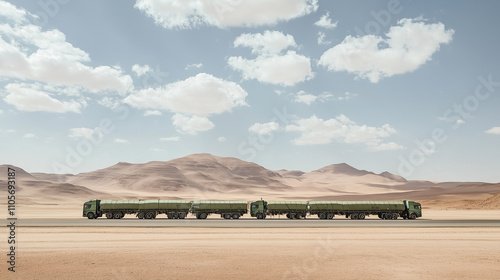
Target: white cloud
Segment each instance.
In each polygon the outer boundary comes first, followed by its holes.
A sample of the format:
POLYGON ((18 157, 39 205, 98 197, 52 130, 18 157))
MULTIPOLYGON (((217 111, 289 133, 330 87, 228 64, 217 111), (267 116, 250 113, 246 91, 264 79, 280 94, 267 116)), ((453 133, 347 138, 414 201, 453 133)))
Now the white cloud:
POLYGON ((254 59, 247 59, 240 56, 236 57, 229 57, 228 63, 234 70, 242 72, 244 79, 255 79, 261 82, 288 86, 292 86, 299 82, 312 79, 314 75, 311 66, 309 58, 298 54, 294 51, 288 50, 285 55, 281 53, 289 47, 297 47, 293 37, 277 31, 266 31, 261 34, 257 33, 253 34, 243 34, 236 38, 234 42, 235 47, 241 46, 250 47, 253 53, 259 55, 254 59))
POLYGON ((70 132, 68 136, 68 137, 76 139, 90 139, 95 132, 97 132, 97 129, 85 128, 86 127, 81 127, 79 128, 73 128, 69 130, 70 132))
POLYGON ((250 127, 249 127, 248 131, 259 135, 269 134, 274 131, 278 130, 280 126, 279 125, 277 122, 270 122, 266 123, 256 123, 250 127))
POLYGON ((220 141, 222 143, 226 141, 227 140, 226 137, 220 136, 222 137, 218 137, 217 139, 219 143, 220 141))
POLYGON ((325 15, 321 16, 321 17, 318 21, 314 23, 315 25, 323 28, 332 29, 337 27, 338 21, 336 22, 332 22, 332 19, 328 16, 330 16, 328 11, 325 15))
MULTIPOLYGON (((25 10, 19 9, 15 6, 10 3, 4 1, 0 1, 0 16, 2 16, 13 21, 17 24, 19 24, 23 23, 27 21, 27 18, 26 18, 28 14, 25 10)), ((31 13, 30 16, 32 16, 31 13)))
POLYGON ((115 143, 124 144, 129 143, 129 141, 125 139, 117 138, 115 139, 114 140, 115 143))
POLYGON ((175 142, 180 140, 180 137, 176 136, 174 137, 170 137, 160 138, 160 141, 165 141, 169 142, 170 141, 175 142))
POLYGON ((27 133, 23 135, 23 138, 36 138, 36 135, 32 133, 27 133))
POLYGON ((444 24, 440 23, 432 24, 426 24, 419 19, 410 19, 406 18, 399 21, 397 26, 392 26, 386 35, 386 39, 379 36, 371 35, 367 35, 360 37, 347 36, 341 43, 326 51, 321 57, 318 64, 324 66, 331 71, 346 71, 355 74, 358 78, 369 79, 371 83, 376 83, 382 78, 414 71, 429 60, 434 53, 439 50, 441 44, 446 44, 451 42, 454 31, 450 29, 446 30, 444 24))
POLYGON ((500 127, 493 127, 490 129, 485 131, 485 133, 490 134, 500 135, 500 127))
POLYGON ((318 7, 317 0, 260 0, 244 1, 222 0, 215 1, 211 0, 137 0, 134 7, 142 11, 149 17, 153 18, 156 24, 168 29, 172 29, 177 28, 181 29, 188 28, 193 28, 206 25, 215 26, 220 28, 235 27, 252 27, 266 25, 273 25, 281 21, 286 21, 309 14, 316 11, 318 7))
POLYGON ((198 69, 204 66, 203 65, 202 63, 197 63, 199 64, 190 64, 185 67, 185 70, 188 70, 194 68, 198 69))
POLYGON ((56 29, 45 31, 39 26, 30 24, 28 17, 34 18, 38 17, 28 13, 23 9, 19 9, 11 4, 0 1, 0 14, 1 22, 7 22, 0 25, 0 77, 4 77, 46 83, 52 85, 71 87, 77 86, 92 92, 106 93, 110 92, 123 94, 133 88, 132 78, 128 75, 124 75, 121 69, 116 66, 102 66, 92 67, 86 64, 91 62, 89 55, 84 51, 67 42, 64 34, 56 29))
POLYGON ((97 101, 98 104, 111 109, 115 109, 121 106, 121 100, 118 99, 113 97, 106 96, 97 101))
POLYGON ((179 133, 195 135, 198 132, 207 131, 211 129, 215 126, 211 121, 204 117, 194 116, 187 116, 180 114, 176 114, 172 117, 173 123, 179 133))
POLYGON ((141 66, 137 64, 136 64, 132 66, 132 71, 139 77, 140 77, 154 70, 148 65, 141 66))
POLYGON ((311 67, 309 58, 298 54, 294 51, 288 51, 285 55, 259 56, 255 59, 246 59, 242 57, 231 57, 228 59, 228 63, 234 70, 241 71, 244 79, 255 79, 261 82, 288 86, 292 86, 297 83, 312 79, 314 75, 311 67))
POLYGON ((364 125, 359 125, 354 122, 344 115, 340 115, 332 119, 324 120, 313 115, 313 116, 307 119, 294 120, 295 124, 287 125, 285 129, 288 132, 301 132, 300 136, 291 142, 296 145, 310 145, 327 144, 335 141, 345 143, 362 143, 372 150, 379 150, 398 149, 402 147, 400 145, 388 143, 382 143, 382 139, 390 136, 396 133, 395 129, 387 124, 380 127, 371 127, 364 125))
POLYGON ((315 95, 307 93, 302 90, 295 94, 294 95, 294 100, 292 101, 299 103, 303 103, 309 105, 317 101, 324 102, 332 98, 334 94, 328 93, 323 93, 319 95, 315 95))
POLYGON ((147 110, 144 114, 144 116, 161 116, 162 114, 162 112, 158 110, 147 110))
POLYGON ((236 83, 220 79, 205 73, 201 73, 182 81, 175 82, 161 87, 144 89, 130 95, 123 102, 140 109, 155 109, 200 116, 204 117, 229 111, 234 107, 247 105, 245 99, 247 92, 236 83))
POLYGON ((277 31, 273 31, 265 30, 263 34, 257 33, 248 33, 242 34, 235 39, 234 43, 234 47, 248 47, 252 49, 252 53, 259 54, 278 54, 290 47, 297 47, 293 36, 277 31))
POLYGON ((320 31, 319 33, 318 31, 318 36, 317 43, 320 45, 328 45, 332 44, 332 42, 327 40, 326 39, 326 35, 325 33, 320 31))
POLYGON ((28 111, 30 112, 41 111, 59 113, 73 112, 74 113, 81 113, 81 110, 86 107, 87 103, 83 100, 79 100, 71 99, 67 101, 61 101, 53 97, 53 94, 40 90, 39 86, 35 84, 14 84, 12 83, 5 86, 5 88, 7 95, 3 98, 5 102, 16 107, 17 110, 22 111, 28 111))
POLYGON ((153 152, 165 152, 165 150, 164 149, 156 148, 150 148, 149 150, 153 152))

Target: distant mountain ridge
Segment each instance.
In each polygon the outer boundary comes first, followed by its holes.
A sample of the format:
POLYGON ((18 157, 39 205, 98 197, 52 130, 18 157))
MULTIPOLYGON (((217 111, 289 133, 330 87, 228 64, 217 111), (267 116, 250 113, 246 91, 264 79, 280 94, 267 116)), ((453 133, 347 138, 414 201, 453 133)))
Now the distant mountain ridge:
POLYGON ((269 199, 325 200, 394 199, 436 199, 449 197, 454 194, 483 197, 487 198, 500 192, 499 184, 475 183, 438 183, 426 181, 409 181, 402 177, 388 172, 377 174, 369 171, 357 169, 345 163, 334 164, 309 172, 294 170, 269 170, 257 164, 230 157, 221 157, 208 154, 194 154, 167 161, 156 161, 138 164, 122 162, 106 168, 75 175, 63 174, 28 173, 19 168, 19 175, 22 180, 21 188, 34 197, 29 198, 34 201, 49 197, 68 197, 81 200, 96 198, 123 198, 132 199, 136 198, 187 199, 191 200, 204 199, 258 199, 262 197, 269 199))

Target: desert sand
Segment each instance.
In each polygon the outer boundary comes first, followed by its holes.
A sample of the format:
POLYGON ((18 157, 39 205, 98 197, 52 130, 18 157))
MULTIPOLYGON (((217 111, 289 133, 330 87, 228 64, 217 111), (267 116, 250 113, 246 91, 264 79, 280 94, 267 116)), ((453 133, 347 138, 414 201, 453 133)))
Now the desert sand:
MULTIPOLYGON (((408 228, 392 229, 372 228, 350 229, 343 228, 318 229, 176 228, 19 228, 19 241, 17 273, 8 272, 5 263, 0 271, 0 279, 398 279, 402 278, 417 279, 498 279, 500 272, 500 228, 431 228, 408 228)), ((6 237, 6 230, 2 227, 1 234, 6 237)))
MULTIPOLYGON (((352 228, 167 228, 17 227, 16 273, 8 273, 5 253, 0 270, 0 279, 392 279, 399 278, 424 279, 498 279, 500 270, 500 227, 484 228, 378 228, 374 227, 352 228)), ((92 199, 175 199, 198 200, 303 200, 416 200, 423 204, 423 219, 500 219, 500 184, 476 182, 445 182, 411 181, 388 172, 377 174, 342 164, 335 164, 309 172, 283 170, 273 171, 253 163, 205 154, 197 154, 169 161, 138 164, 122 163, 103 169, 80 174, 58 174, 30 173, 16 166, 16 218, 21 219, 38 219, 57 218, 82 219, 82 203, 92 199)), ((0 234, 8 238, 7 227, 1 227, 0 234)), ((0 172, 6 174, 7 165, 1 165, 0 172)), ((6 201, 0 201, 0 208, 7 209, 6 201)), ((6 252, 8 244, 4 241, 1 251, 6 252)), ((0 177, 0 184, 6 185, 5 178, 0 177)), ((5 223, 6 211, 0 217, 5 223)))

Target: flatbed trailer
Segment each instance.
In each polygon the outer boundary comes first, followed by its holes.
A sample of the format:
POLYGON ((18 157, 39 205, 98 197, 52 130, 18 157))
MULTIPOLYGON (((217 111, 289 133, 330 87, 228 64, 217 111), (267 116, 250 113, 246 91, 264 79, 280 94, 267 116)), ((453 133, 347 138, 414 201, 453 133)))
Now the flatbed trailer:
POLYGON ((195 215, 197 219, 206 219, 209 215, 214 214, 220 214, 221 218, 228 219, 237 219, 248 212, 248 201, 193 201, 191 207, 190 212, 195 215))
POLYGON ((375 215, 382 219, 396 219, 399 217, 406 219, 416 219, 417 217, 421 217, 421 208, 420 203, 405 200, 403 201, 309 201, 309 213, 312 215, 316 215, 321 219, 331 219, 336 215, 343 215, 347 218, 356 219, 365 219, 366 216, 375 215))
POLYGON ((109 219, 121 219, 127 214, 136 214, 137 218, 142 219, 153 219, 160 214, 166 214, 169 219, 183 219, 187 217, 191 205, 191 201, 181 200, 96 200, 98 199, 85 202, 83 216, 92 219, 104 216, 109 219))

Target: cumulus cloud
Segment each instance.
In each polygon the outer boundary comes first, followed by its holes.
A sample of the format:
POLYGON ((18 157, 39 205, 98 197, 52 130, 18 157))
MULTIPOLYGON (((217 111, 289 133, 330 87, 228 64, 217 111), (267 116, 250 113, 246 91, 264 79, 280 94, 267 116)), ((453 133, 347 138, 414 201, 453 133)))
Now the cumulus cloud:
POLYGON ((141 109, 154 109, 194 115, 206 117, 215 114, 231 111, 234 107, 247 105, 245 99, 247 92, 236 83, 217 78, 209 74, 201 73, 185 80, 171 83, 161 87, 144 89, 130 95, 124 99, 124 102, 134 107, 141 109))
POLYGON ((277 31, 270 31, 268 30, 261 34, 257 33, 252 34, 248 33, 242 34, 235 39, 234 43, 234 47, 248 47, 252 49, 252 53, 259 54, 278 54, 282 52, 282 51, 291 47, 297 47, 293 36, 288 34, 285 35, 284 33, 277 31))
POLYGON ((222 143, 226 141, 227 139, 225 138, 227 137, 221 136, 217 138, 218 142, 221 142, 222 143))
POLYGON ((278 123, 276 122, 269 122, 265 123, 256 123, 249 127, 248 131, 259 135, 263 135, 272 133, 274 131, 278 130, 280 127, 278 123))
POLYGON ((315 25, 323 28, 332 29, 337 27, 338 21, 334 22, 332 22, 332 20, 330 17, 329 13, 328 11, 325 15, 321 16, 321 18, 313 24, 315 25))
POLYGON ((141 66, 137 64, 136 64, 132 66, 132 70, 139 78, 147 73, 151 72, 153 70, 149 65, 145 65, 141 66))
POLYGON ((175 114, 172 118, 173 124, 176 128, 176 130, 180 133, 193 135, 201 131, 207 131, 211 129, 215 126, 208 118, 196 116, 186 116, 182 114, 175 114))
POLYGON ((92 92, 112 91, 119 93, 125 93, 133 88, 131 77, 123 74, 122 70, 118 67, 103 66, 93 67, 85 65, 91 61, 87 53, 67 42, 64 34, 56 29, 42 31, 41 27, 28 23, 28 13, 2 1, 2 8, 8 8, 0 14, 7 23, 0 25, 0 76, 25 80, 30 80, 68 86, 81 86, 92 92))
POLYGON ((266 31, 261 34, 243 34, 236 38, 234 42, 235 47, 242 46, 251 48, 253 53, 259 55, 254 59, 247 59, 240 56, 236 57, 230 57, 227 62, 234 70, 242 72, 244 79, 255 79, 261 82, 288 86, 292 86, 297 83, 312 79, 314 75, 310 62, 310 58, 298 54, 294 51, 290 50, 283 54, 283 52, 288 48, 296 46, 293 36, 284 34, 277 31, 266 31))
POLYGON ((36 135, 32 133, 27 133, 23 135, 23 138, 36 138, 36 135))
POLYGON ((281 21, 286 21, 306 15, 316 11, 318 7, 317 0, 265 0, 237 1, 221 0, 217 1, 207 0, 185 0, 181 1, 173 0, 137 0, 134 7, 144 12, 146 15, 154 20, 156 24, 168 29, 182 29, 193 28, 206 25, 215 26, 220 28, 237 27, 251 27, 267 25, 273 25, 281 21))
POLYGON ((385 38, 373 35, 367 35, 359 37, 347 36, 341 43, 326 51, 321 57, 318 64, 324 66, 331 71, 346 71, 354 74, 360 78, 369 80, 373 83, 377 83, 380 79, 413 71, 417 69, 431 59, 432 55, 439 50, 441 44, 447 44, 451 42, 454 31, 450 29, 446 29, 443 23, 427 24, 419 19, 410 19, 406 18, 399 21, 397 26, 391 27, 385 38))
POLYGON ((32 112, 41 111, 59 113, 73 112, 74 113, 81 113, 81 110, 86 107, 87 103, 83 100, 70 99, 67 101, 61 101, 55 98, 53 94, 44 90, 38 84, 16 84, 12 83, 6 85, 5 88, 7 94, 4 98, 5 102, 16 107, 16 110, 32 112))
POLYGON ((387 124, 380 127, 371 127, 364 125, 359 125, 344 115, 340 115, 335 118, 324 120, 313 115, 311 118, 294 120, 294 124, 285 126, 285 131, 290 132, 298 132, 302 134, 291 142, 296 145, 312 145, 327 144, 335 141, 345 143, 363 143, 371 150, 378 150, 401 149, 403 147, 394 143, 383 143, 382 139, 390 136, 396 133, 396 130, 387 124))
POLYGON ((500 135, 500 127, 493 127, 490 129, 485 131, 485 133, 490 134, 500 135))
POLYGON ((318 37, 317 41, 318 45, 328 45, 332 44, 332 42, 327 40, 326 38, 326 34, 325 33, 320 31, 319 33, 318 31, 318 37))
POLYGON ((143 89, 130 95, 124 99, 124 102, 136 108, 143 109, 166 111, 177 113, 172 119, 177 129, 183 133, 193 134, 197 131, 205 131, 214 127, 214 124, 206 118, 212 115, 219 114, 226 112, 230 112, 234 108, 240 106, 246 106, 245 98, 248 94, 236 83, 217 78, 209 74, 201 73, 185 80, 172 83, 160 87, 143 89))

